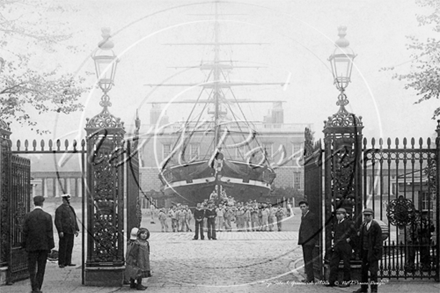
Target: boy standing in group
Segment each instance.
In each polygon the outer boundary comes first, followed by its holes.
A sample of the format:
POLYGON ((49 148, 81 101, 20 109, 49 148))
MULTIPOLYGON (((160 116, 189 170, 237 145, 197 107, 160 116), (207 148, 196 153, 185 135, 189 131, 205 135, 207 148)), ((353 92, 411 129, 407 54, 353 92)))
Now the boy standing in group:
POLYGON ((205 213, 201 206, 201 203, 197 203, 197 205, 196 209, 194 213, 195 225, 195 235, 193 239, 193 240, 197 240, 200 232, 201 240, 204 240, 203 227, 203 220, 205 216, 205 213))
POLYGON ((350 286, 351 275, 350 270, 350 261, 352 253, 352 248, 350 244, 356 232, 352 221, 346 218, 346 210, 343 208, 339 208, 336 212, 337 221, 334 225, 334 241, 333 252, 330 261, 330 273, 329 282, 326 286, 330 287, 335 286, 337 281, 338 275, 339 263, 341 259, 343 260, 344 270, 344 278, 343 283, 339 284, 339 287, 346 287, 350 286))
POLYGON ((208 208, 205 212, 205 217, 207 218, 208 234, 208 239, 211 240, 217 240, 216 237, 215 224, 216 212, 214 208, 214 204, 213 203, 209 203, 208 208))
POLYGON ((371 289, 371 293, 378 293, 378 265, 379 261, 382 257, 383 242, 382 235, 382 231, 380 226, 377 222, 373 220, 373 210, 367 207, 363 212, 364 218, 364 222, 361 226, 359 232, 360 236, 359 240, 360 246, 360 256, 362 261, 361 266, 361 288, 353 292, 358 293, 362 292, 364 293, 368 292, 368 284, 370 284, 371 289), (368 272, 370 272, 370 282, 368 282, 368 272))

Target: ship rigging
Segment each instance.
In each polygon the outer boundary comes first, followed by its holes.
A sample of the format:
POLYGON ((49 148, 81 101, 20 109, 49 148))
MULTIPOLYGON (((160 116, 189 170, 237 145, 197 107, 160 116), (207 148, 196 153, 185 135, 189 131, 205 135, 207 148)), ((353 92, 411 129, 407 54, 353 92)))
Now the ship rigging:
MULTIPOLYGON (((256 67, 236 65, 230 60, 222 60, 220 55, 222 46, 260 45, 263 43, 252 43, 220 42, 220 27, 218 7, 219 3, 215 1, 214 26, 214 41, 201 43, 179 43, 170 45, 213 46, 214 56, 212 62, 203 62, 199 65, 185 68, 197 68, 208 72, 205 81, 199 84, 146 84, 150 86, 159 87, 167 86, 192 87, 197 86, 202 88, 196 99, 174 102, 172 103, 193 103, 194 105, 187 118, 176 132, 177 138, 169 154, 160 165, 159 177, 162 182, 164 197, 172 197, 173 201, 186 203, 192 205, 210 197, 224 198, 228 195, 240 201, 245 201, 267 195, 270 191, 271 185, 276 175, 270 164, 266 151, 258 142, 255 128, 246 118, 240 104, 247 103, 281 103, 285 101, 268 100, 260 101, 236 98, 233 87, 248 86, 274 85, 285 86, 286 82, 267 82, 263 83, 251 82, 233 82, 229 80, 227 72, 235 68, 249 68, 256 67), (187 149, 195 139, 203 139, 212 135, 212 140, 208 149, 207 156, 201 159, 193 157, 186 158, 187 149), (243 119, 239 119, 232 109, 231 104, 236 104, 243 119), (198 105, 204 105, 198 116, 193 116, 198 105), (202 114, 208 109, 211 119, 202 119, 202 114), (233 156, 228 153, 235 148, 239 154, 239 158, 233 156), (236 142, 237 135, 243 137, 240 141, 236 142), (201 97, 207 93, 207 98, 201 97)), ((159 101, 150 104, 160 104, 169 102, 159 101)))

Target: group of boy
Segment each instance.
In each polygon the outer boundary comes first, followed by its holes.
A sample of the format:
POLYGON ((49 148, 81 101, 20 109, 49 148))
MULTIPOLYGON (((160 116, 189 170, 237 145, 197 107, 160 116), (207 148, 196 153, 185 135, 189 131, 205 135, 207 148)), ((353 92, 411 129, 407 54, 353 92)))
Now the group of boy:
MULTIPOLYGON (((333 239, 332 252, 330 258, 330 274, 328 282, 325 286, 330 287, 338 286, 341 287, 349 287, 351 284, 350 260, 352 255, 352 249, 351 244, 354 240, 354 236, 358 238, 359 248, 361 263, 361 287, 352 293, 367 293, 369 285, 372 293, 378 293, 378 277, 379 261, 382 257, 383 243, 382 230, 378 222, 373 221, 374 211, 369 208, 363 210, 364 221, 358 231, 355 230, 353 222, 347 215, 347 211, 343 208, 338 208, 335 213, 336 217, 332 233, 333 239), (338 283, 338 276, 339 264, 342 259, 343 265, 343 282, 338 283)), ((311 283, 315 283, 313 264, 313 251, 318 239, 319 230, 318 221, 316 215, 309 211, 309 205, 305 200, 298 203, 302 214, 298 240, 298 244, 302 246, 306 274, 307 278, 303 282, 311 283)))
POLYGON ((179 204, 172 207, 167 211, 163 208, 159 209, 158 218, 161 224, 161 232, 168 232, 169 228, 167 221, 167 219, 171 219, 171 226, 172 232, 188 232, 192 231, 191 226, 191 222, 193 218, 193 214, 187 205, 181 205, 179 204))
MULTIPOLYGON (((228 200, 216 206, 212 200, 205 200, 200 203, 200 207, 204 212, 211 208, 215 211, 215 216, 214 223, 216 232, 223 231, 231 232, 233 229, 232 225, 235 223, 236 231, 281 231, 283 219, 286 217, 286 209, 280 205, 276 207, 268 203, 260 203, 250 201, 246 203, 238 202, 228 200)), ((158 218, 161 224, 161 232, 167 232, 170 230, 173 232, 192 232, 191 225, 192 220, 195 219, 195 212, 197 208, 192 212, 188 205, 175 204, 168 211, 164 208, 159 209, 158 218), (171 222, 171 230, 168 223, 171 222)), ((201 225, 204 230, 208 230, 208 217, 202 217, 201 225)))
POLYGON ((275 207, 270 204, 262 203, 250 203, 244 204, 240 202, 233 206, 220 204, 217 210, 217 218, 218 230, 232 231, 231 223, 235 222, 237 231, 275 231, 276 229, 281 232, 282 226, 282 221, 286 214, 285 209, 281 206, 275 207))

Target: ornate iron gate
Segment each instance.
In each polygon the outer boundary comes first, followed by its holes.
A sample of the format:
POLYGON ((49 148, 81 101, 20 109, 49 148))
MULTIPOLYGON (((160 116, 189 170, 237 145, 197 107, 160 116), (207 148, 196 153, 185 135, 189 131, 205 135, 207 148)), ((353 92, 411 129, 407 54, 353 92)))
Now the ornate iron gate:
MULTIPOLYGON (((304 155, 304 174, 305 181, 304 188, 304 192, 309 203, 310 211, 317 215, 319 219, 322 219, 322 156, 321 141, 314 142, 312 133, 310 129, 306 127, 305 132, 304 155)), ((315 249, 314 254, 314 264, 315 276, 320 279, 323 273, 322 269, 323 257, 323 248, 322 233, 323 229, 322 222, 320 220, 319 227, 320 234, 318 240, 318 244, 315 249)))
POLYGON ((30 209, 30 193, 31 189, 30 180, 30 160, 12 154, 11 149, 10 132, 7 124, 2 124, 0 128, 0 173, 1 177, 0 198, 1 223, 0 228, 1 240, 0 267, 7 267, 6 274, 6 283, 11 283, 28 277, 27 254, 21 246, 22 240, 22 223, 26 214, 30 209))
MULTIPOLYGON (((440 170, 440 121, 437 127, 437 137, 435 143, 428 139, 395 140, 394 146, 389 138, 387 141, 371 139, 371 146, 367 148, 367 140, 362 138, 362 122, 354 115, 349 113, 341 106, 340 110, 327 121, 324 129, 325 137, 325 187, 325 203, 322 199, 321 188, 323 179, 321 175, 322 169, 320 146, 314 145, 311 137, 310 130, 306 129, 305 146, 305 193, 310 203, 310 209, 317 213, 325 224, 323 232, 325 239, 324 247, 320 241, 320 255, 328 256, 331 250, 333 213, 339 207, 344 207, 356 223, 356 227, 360 227, 362 220, 362 208, 372 208, 375 212, 374 218, 381 224, 384 233, 387 238, 384 242, 384 258, 380 261, 379 278, 398 278, 431 279, 440 280, 440 232, 440 202, 439 198, 440 170)), ((354 246, 355 251, 352 267, 354 277, 359 273, 360 263, 354 246)), ((322 263, 322 257, 318 260, 322 263)))
POLYGON ((27 254, 24 248, 21 247, 22 240, 22 226, 26 213, 28 213, 30 209, 30 195, 31 189, 30 178, 30 160, 12 154, 11 159, 12 166, 11 179, 11 191, 9 204, 10 226, 10 233, 9 237, 10 241, 10 250, 8 264, 9 271, 8 274, 8 282, 14 282, 18 280, 26 279, 28 276, 28 271, 27 254))
POLYGON ((372 138, 371 147, 367 149, 367 139, 363 143, 363 206, 372 208, 375 212, 375 218, 383 222, 383 226, 388 233, 388 237, 384 242, 384 256, 380 263, 379 273, 382 278, 431 278, 439 280, 439 187, 438 165, 440 148, 439 137, 434 145, 429 138, 425 141, 420 138, 417 142, 413 137, 410 141, 405 138, 401 141, 396 139, 393 146, 390 138, 386 142, 381 139, 377 142, 372 138))
MULTIPOLYGON (((82 225, 82 239, 85 239, 85 228, 84 230, 85 216, 85 180, 86 149, 86 144, 85 140, 82 140, 78 143, 75 139, 70 143, 66 139, 62 144, 60 140, 50 140, 46 141, 42 140, 38 143, 36 139, 30 142, 27 140, 22 141, 18 140, 12 146, 12 154, 39 155, 50 155, 54 158, 58 155, 67 156, 66 161, 70 159, 74 155, 79 155, 81 174, 82 172, 81 183, 81 188, 75 192, 81 194, 82 200, 81 219, 78 219, 82 225)), ((66 179, 59 174, 58 170, 55 170, 56 175, 54 185, 58 183, 61 187, 61 192, 64 193, 68 192, 61 183, 66 179)), ((84 265, 85 252, 85 242, 82 240, 82 263, 84 265)), ((28 199, 30 202, 31 195, 30 193, 31 187, 29 183, 29 192, 28 199)), ((84 279, 84 267, 82 264, 82 278, 84 279)), ((26 275, 22 276, 25 278, 29 277, 26 270, 26 275)), ((25 265, 27 271, 27 259, 25 265)), ((46 196, 45 194, 38 194, 46 196)), ((15 212, 13 209, 10 210, 15 212)), ((29 177, 30 179, 30 172, 29 177)))

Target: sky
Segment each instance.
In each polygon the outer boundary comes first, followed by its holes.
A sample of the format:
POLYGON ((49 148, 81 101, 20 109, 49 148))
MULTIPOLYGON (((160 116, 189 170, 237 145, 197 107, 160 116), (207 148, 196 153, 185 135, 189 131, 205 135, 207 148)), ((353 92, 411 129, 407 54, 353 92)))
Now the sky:
MULTIPOLYGON (((350 103, 346 110, 362 117, 364 138, 433 137, 437 123, 431 119, 433 111, 438 105, 438 99, 413 105, 418 98, 413 90, 404 90, 404 82, 391 79, 392 73, 381 71, 382 67, 395 67, 398 73, 408 72, 410 52, 406 50, 407 36, 438 37, 428 28, 418 26, 415 15, 427 12, 415 4, 415 0, 336 0, 332 1, 302 0, 236 0, 220 3, 220 40, 227 42, 247 42, 260 44, 224 47, 220 53, 225 60, 236 60, 234 64, 260 68, 239 68, 228 74, 232 81, 271 82, 290 82, 284 86, 242 87, 234 92, 238 99, 284 100, 284 118, 286 123, 312 123, 316 139, 323 138, 323 121, 338 111, 336 104, 338 91, 334 86, 328 59, 334 49, 334 43, 338 38, 338 26, 347 26, 346 38, 356 55, 351 84, 345 90, 350 103)), ((42 52, 33 61, 34 68, 49 69, 59 66, 63 71, 86 77, 86 84, 91 86, 92 90, 80 97, 85 106, 85 111, 68 115, 41 115, 39 123, 52 131, 48 138, 83 138, 86 119, 100 113, 99 101, 102 94, 95 86, 94 64, 90 56, 101 39, 101 27, 109 27, 119 60, 114 87, 109 93, 112 104, 109 111, 128 125, 132 125, 137 111, 143 124, 149 124, 151 101, 177 101, 187 99, 196 99, 199 93, 198 89, 185 87, 151 87, 146 84, 169 83, 202 83, 206 74, 197 69, 185 69, 180 67, 197 65, 213 58, 212 48, 204 46, 167 45, 167 44, 205 42, 213 40, 213 16, 214 6, 211 1, 169 0, 128 1, 118 0, 90 0, 64 1, 53 1, 67 8, 61 13, 51 11, 41 17, 49 17, 54 26, 59 20, 69 24, 63 29, 73 37, 58 45, 53 52, 42 52), (67 53, 64 48, 73 45, 80 49, 76 54, 67 53)), ((272 104, 243 104, 243 111, 247 120, 260 122, 272 104)), ((171 102, 166 109, 171 121, 186 119, 191 111, 192 105, 175 104, 171 102)), ((12 124, 13 140, 25 137, 39 137, 25 128, 12 124)), ((16 48, 30 50, 35 48, 16 48)))

